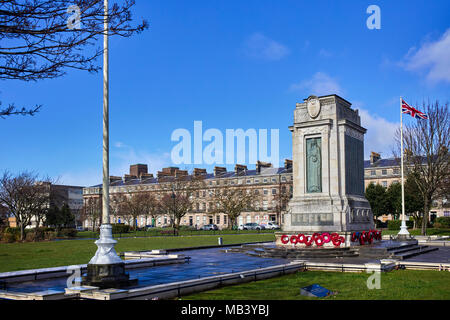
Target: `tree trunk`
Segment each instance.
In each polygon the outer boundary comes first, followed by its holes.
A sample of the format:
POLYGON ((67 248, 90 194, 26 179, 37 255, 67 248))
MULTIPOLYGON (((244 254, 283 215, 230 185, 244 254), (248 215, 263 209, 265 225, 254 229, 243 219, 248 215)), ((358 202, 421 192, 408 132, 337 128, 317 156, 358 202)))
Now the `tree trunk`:
POLYGON ((20 226, 21 237, 21 241, 24 241, 25 229, 24 231, 25 227, 23 223, 21 223, 20 226))
POLYGON ((424 204, 424 211, 422 221, 421 234, 425 236, 427 231, 427 227, 429 214, 429 210, 431 202, 431 200, 429 199, 425 199, 424 204))

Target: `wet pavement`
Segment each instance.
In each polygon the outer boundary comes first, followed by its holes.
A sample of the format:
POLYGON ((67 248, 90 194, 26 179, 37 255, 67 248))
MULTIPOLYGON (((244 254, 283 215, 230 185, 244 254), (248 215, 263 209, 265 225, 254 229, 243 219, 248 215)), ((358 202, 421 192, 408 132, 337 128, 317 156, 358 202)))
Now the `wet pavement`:
MULTIPOLYGON (((289 263, 288 259, 266 258, 254 257, 239 253, 228 253, 222 252, 225 248, 213 248, 211 249, 205 249, 175 252, 171 252, 171 254, 183 254, 190 257, 190 263, 166 265, 147 268, 129 270, 130 278, 139 278, 139 285, 129 288, 134 288, 200 278, 260 268, 289 263)), ((6 291, 29 293, 50 290, 63 291, 66 287, 67 277, 49 280, 35 281, 9 284, 6 291)))
MULTIPOLYGON (((407 261, 430 262, 437 263, 450 263, 450 247, 446 247, 438 246, 439 250, 434 251, 416 256, 406 259, 404 260, 407 261)), ((425 244, 431 247, 433 246, 429 244, 425 244)))
MULTIPOLYGON (((174 254, 183 254, 190 257, 190 263, 166 265, 139 269, 129 270, 130 277, 139 279, 138 285, 130 288, 134 288, 187 280, 260 268, 289 263, 291 260, 279 258, 266 258, 251 256, 244 253, 227 253, 222 251, 232 248, 216 248, 185 251, 170 252, 174 254)), ((66 287, 66 277, 49 280, 35 281, 9 284, 7 290, 13 292, 22 292, 27 293, 51 290, 63 291, 66 287)), ((446 263, 450 263, 450 248, 443 247, 439 247, 439 250, 423 254, 406 259, 403 261, 412 261, 446 263)), ((303 259, 312 262, 325 262, 362 264, 370 262, 376 262, 376 259, 359 257, 349 258, 303 259)), ((274 244, 267 244, 268 247, 274 244)))

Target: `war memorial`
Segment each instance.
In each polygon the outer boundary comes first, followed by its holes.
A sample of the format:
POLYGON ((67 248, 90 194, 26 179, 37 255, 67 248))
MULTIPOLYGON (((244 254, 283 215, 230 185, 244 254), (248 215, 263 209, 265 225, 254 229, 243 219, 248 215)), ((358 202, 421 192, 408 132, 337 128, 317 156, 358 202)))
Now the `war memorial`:
POLYGON ((98 249, 95 255, 87 265, 75 266, 79 271, 73 285, 66 280, 69 267, 50 268, 2 273, 0 279, 4 289, 0 291, 0 299, 23 300, 57 300, 72 299, 95 300, 119 300, 123 299, 140 300, 173 298, 194 292, 200 292, 217 287, 270 278, 300 271, 313 270, 362 272, 369 271, 387 272, 396 268, 419 268, 442 270, 450 265, 436 262, 405 261, 406 258, 437 250, 439 248, 420 245, 416 239, 392 238, 382 239, 380 231, 375 230, 370 206, 364 195, 363 172, 364 129, 357 111, 352 109, 349 102, 334 94, 320 97, 311 96, 295 106, 293 125, 289 127, 293 140, 293 159, 294 193, 280 231, 275 233, 276 242, 236 245, 221 245, 210 248, 192 248, 188 250, 157 250, 138 252, 123 252, 120 258, 114 248, 117 241, 112 236, 108 216, 104 216, 100 239, 96 242, 98 249))

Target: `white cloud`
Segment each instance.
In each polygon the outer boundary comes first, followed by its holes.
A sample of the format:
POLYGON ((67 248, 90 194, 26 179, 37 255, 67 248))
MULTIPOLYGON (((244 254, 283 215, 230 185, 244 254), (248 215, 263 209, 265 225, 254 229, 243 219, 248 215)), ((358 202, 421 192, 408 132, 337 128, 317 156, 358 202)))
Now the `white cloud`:
POLYGON ((86 187, 101 184, 102 182, 102 169, 100 166, 97 170, 91 169, 87 169, 82 171, 72 172, 65 172, 60 176, 56 178, 56 183, 66 185, 81 186, 86 187))
POLYGON ((290 88, 291 91, 296 91, 303 92, 307 95, 313 94, 319 96, 333 94, 343 95, 343 91, 337 81, 325 73, 321 72, 316 72, 311 79, 301 81, 300 83, 291 85, 290 88))
POLYGON ((427 81, 434 83, 442 81, 446 82, 450 82, 450 29, 448 29, 439 40, 424 43, 417 51, 416 48, 411 48, 405 57, 405 61, 400 64, 408 71, 414 71, 425 72, 427 81))
POLYGON ((118 148, 111 153, 111 163, 110 174, 117 176, 122 176, 129 173, 129 169, 130 165, 137 164, 148 164, 148 172, 156 174, 156 172, 161 170, 164 167, 171 165, 170 153, 166 152, 152 153, 142 150, 137 151, 132 147, 126 145, 122 143, 118 148))
POLYGON ((400 124, 398 123, 391 122, 383 118, 364 109, 359 109, 359 113, 361 118, 361 123, 362 127, 366 128, 367 132, 365 136, 365 159, 369 158, 371 151, 379 152, 383 158, 391 157, 394 144, 394 139, 396 131, 400 128, 400 124))
POLYGON ((279 60, 283 58, 289 54, 290 50, 285 46, 267 37, 260 33, 254 33, 245 41, 244 46, 244 51, 246 55, 250 57, 255 58, 266 60, 279 60))
POLYGON ((324 58, 328 58, 332 57, 332 53, 329 51, 325 49, 321 49, 319 52, 319 56, 324 58))

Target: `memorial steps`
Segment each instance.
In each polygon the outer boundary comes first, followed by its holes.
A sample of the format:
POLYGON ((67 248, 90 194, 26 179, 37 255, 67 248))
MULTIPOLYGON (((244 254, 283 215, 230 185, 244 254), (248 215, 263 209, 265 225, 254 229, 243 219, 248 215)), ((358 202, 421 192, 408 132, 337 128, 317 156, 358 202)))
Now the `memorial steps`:
POLYGON ((257 245, 249 244, 224 250, 224 252, 233 253, 244 253, 251 256, 276 258, 295 259, 310 258, 314 259, 329 258, 349 258, 358 257, 363 258, 384 259, 389 258, 401 260, 429 252, 438 250, 438 247, 431 247, 418 244, 417 240, 399 241, 395 241, 391 240, 372 245, 341 248, 289 248, 266 245, 257 245))

